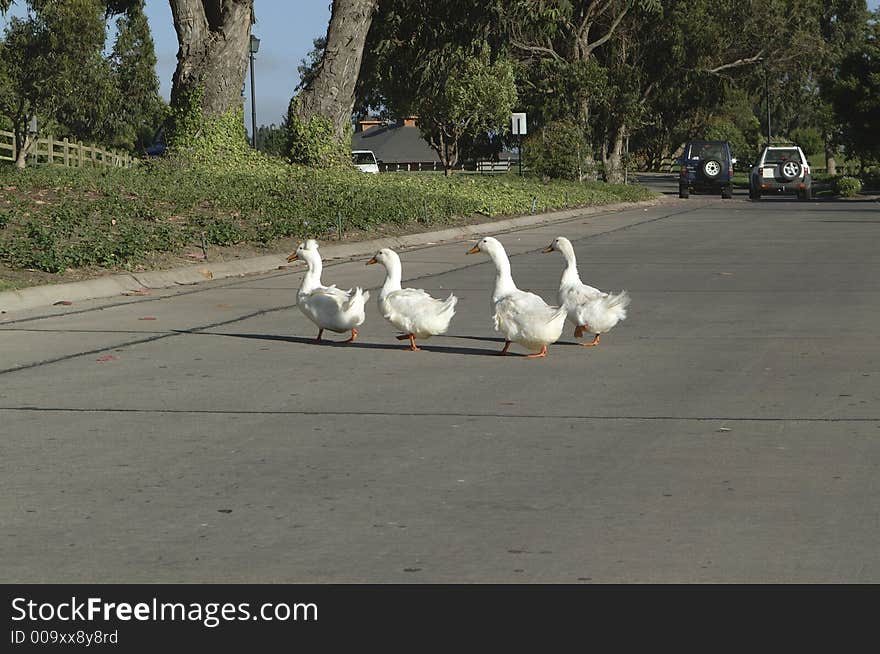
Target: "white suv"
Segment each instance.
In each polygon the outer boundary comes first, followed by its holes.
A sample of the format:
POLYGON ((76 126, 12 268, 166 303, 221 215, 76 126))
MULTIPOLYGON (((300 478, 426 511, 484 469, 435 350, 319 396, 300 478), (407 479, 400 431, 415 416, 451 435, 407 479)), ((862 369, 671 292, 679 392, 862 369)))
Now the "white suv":
POLYGON ((758 160, 751 172, 749 182, 749 197, 753 200, 760 200, 763 194, 796 194, 800 200, 812 200, 812 180, 809 164, 801 148, 795 145, 781 146, 765 147, 758 160))
POLYGON ((376 174, 380 173, 377 160, 372 150, 354 150, 352 153, 352 162, 355 167, 363 172, 376 174))

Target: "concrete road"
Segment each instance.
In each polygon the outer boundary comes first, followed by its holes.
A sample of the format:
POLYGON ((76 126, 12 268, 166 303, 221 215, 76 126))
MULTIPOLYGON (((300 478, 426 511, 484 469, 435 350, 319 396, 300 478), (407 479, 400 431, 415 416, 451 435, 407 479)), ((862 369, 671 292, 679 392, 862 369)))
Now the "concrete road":
MULTIPOLYGON (((488 312, 494 269, 483 255, 465 256, 469 241, 403 252, 404 278, 440 297, 452 291, 461 299, 449 336, 429 340, 418 354, 405 349, 371 303, 358 343, 314 345, 315 328, 294 307, 300 269, 110 301, 96 301, 5 317, 0 326, 0 578, 10 582, 880 582, 880 249, 880 209, 875 202, 750 202, 739 192, 733 200, 695 196, 643 210, 605 214, 499 236, 509 250, 517 284, 553 300, 562 268, 562 257, 537 253, 558 233, 573 239, 583 280, 601 288, 632 293, 630 315, 595 348, 577 347, 569 329, 544 360, 497 356, 502 345, 488 312)), ((377 288, 382 269, 359 261, 327 266, 324 282, 377 288)))

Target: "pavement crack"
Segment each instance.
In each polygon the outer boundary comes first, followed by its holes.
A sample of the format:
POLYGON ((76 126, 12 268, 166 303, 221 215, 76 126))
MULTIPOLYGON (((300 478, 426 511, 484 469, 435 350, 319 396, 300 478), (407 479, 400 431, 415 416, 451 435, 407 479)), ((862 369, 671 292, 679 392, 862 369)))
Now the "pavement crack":
POLYGON ((221 410, 149 408, 89 407, 59 407, 26 405, 22 406, 0 406, 0 411, 23 412, 157 414, 230 415, 290 415, 323 416, 390 417, 487 418, 537 420, 555 419, 560 420, 621 421, 670 421, 693 422, 741 422, 782 423, 794 422, 813 423, 880 423, 880 417, 789 417, 733 416, 694 416, 648 415, 556 414, 522 414, 487 412, 415 412, 304 410, 289 409, 281 410, 245 410, 227 409, 221 410))

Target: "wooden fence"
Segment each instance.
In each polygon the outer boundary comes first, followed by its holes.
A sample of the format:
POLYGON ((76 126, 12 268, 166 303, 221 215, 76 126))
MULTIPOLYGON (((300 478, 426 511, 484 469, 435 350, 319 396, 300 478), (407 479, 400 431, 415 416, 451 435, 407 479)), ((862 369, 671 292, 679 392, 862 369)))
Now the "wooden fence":
MULTIPOLYGON (((128 153, 115 151, 101 148, 93 144, 86 145, 79 141, 73 142, 66 138, 59 140, 51 136, 43 138, 38 138, 31 147, 27 155, 29 163, 46 163, 71 167, 102 166, 131 167, 136 159, 128 153)), ((15 161, 17 153, 14 134, 0 129, 0 160, 15 161)))

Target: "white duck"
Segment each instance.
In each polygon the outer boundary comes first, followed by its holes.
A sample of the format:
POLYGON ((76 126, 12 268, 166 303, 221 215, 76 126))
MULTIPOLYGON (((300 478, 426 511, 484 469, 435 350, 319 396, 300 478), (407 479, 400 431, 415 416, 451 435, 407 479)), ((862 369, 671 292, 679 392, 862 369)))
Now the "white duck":
POLYGON ((288 262, 303 260, 307 263, 308 268, 297 295, 297 305, 305 316, 320 328, 315 341, 320 342, 325 329, 338 333, 343 333, 350 330, 352 335, 345 342, 353 342, 358 336, 357 328, 365 321, 365 303, 370 297, 369 292, 358 288, 342 291, 334 285, 324 286, 321 281, 322 263, 317 241, 310 239, 300 244, 295 252, 286 258, 288 262))
POLYGON ((492 300, 494 315, 495 329, 505 335, 506 342, 500 354, 506 354, 511 342, 516 342, 534 352, 527 357, 545 357, 547 353, 547 346, 560 338, 566 317, 565 307, 550 306, 538 295, 518 289, 512 279, 509 259, 502 244, 495 238, 485 237, 469 250, 468 254, 486 252, 492 259, 497 271, 492 300))
POLYGON ((404 334, 397 336, 398 340, 409 340, 411 351, 420 351, 415 342, 416 338, 424 339, 431 336, 445 333, 455 312, 455 308, 458 298, 452 294, 445 300, 436 299, 421 289, 401 288, 402 265, 398 254, 389 248, 383 248, 365 265, 382 264, 386 270, 386 278, 378 297, 378 306, 383 316, 404 334))
POLYGON ((543 252, 560 251, 563 255, 567 264, 562 276, 558 292, 559 303, 565 307, 568 313, 568 319, 575 327, 574 338, 581 338, 585 332, 596 334, 592 342, 579 344, 585 346, 595 346, 599 344, 600 334, 609 332, 619 321, 626 319, 626 308, 630 302, 630 298, 626 290, 616 294, 611 294, 582 283, 578 273, 574 249, 569 239, 559 236, 543 252))

